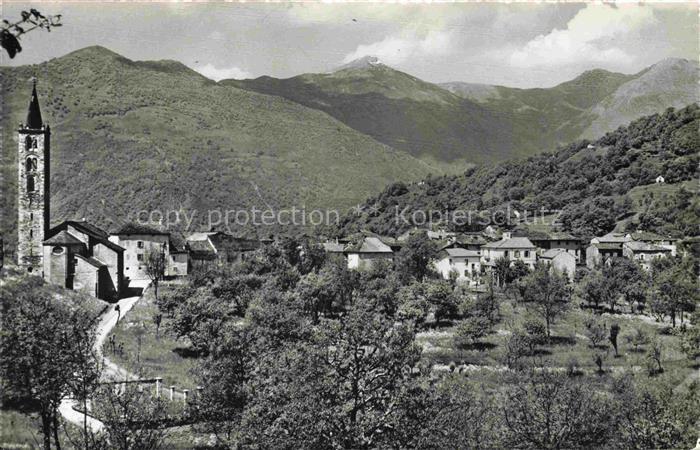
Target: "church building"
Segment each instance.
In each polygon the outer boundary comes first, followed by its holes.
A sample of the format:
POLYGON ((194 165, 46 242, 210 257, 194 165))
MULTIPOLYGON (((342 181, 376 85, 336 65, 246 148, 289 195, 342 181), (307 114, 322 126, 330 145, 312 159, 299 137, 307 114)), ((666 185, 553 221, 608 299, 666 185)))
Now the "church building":
POLYGON ((18 265, 28 272, 42 276, 47 282, 71 289, 80 290, 105 300, 116 300, 124 290, 124 248, 110 241, 108 233, 85 221, 66 221, 54 227, 50 228, 50 127, 43 122, 34 80, 26 123, 19 126, 18 181, 18 243, 17 247, 18 265))

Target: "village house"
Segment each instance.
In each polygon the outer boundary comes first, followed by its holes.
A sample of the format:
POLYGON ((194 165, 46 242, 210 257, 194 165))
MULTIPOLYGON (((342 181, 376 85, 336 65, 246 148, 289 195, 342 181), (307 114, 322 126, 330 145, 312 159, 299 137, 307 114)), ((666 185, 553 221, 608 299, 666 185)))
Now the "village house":
POLYGON ((573 281, 575 274, 577 262, 577 258, 572 253, 560 248, 554 248, 544 251, 539 255, 538 260, 562 273, 566 273, 570 281, 573 281))
POLYGON ((390 247, 377 237, 370 236, 362 238, 358 243, 348 245, 345 249, 345 253, 347 256, 349 269, 360 269, 369 268, 377 260, 393 261, 394 252, 390 247))
POLYGON ((482 255, 481 263, 487 268, 492 268, 497 260, 503 258, 509 259, 511 262, 520 261, 527 265, 529 268, 533 268, 536 262, 536 247, 527 237, 513 237, 508 233, 504 233, 501 240, 485 244, 481 247, 482 255))
POLYGON ((438 254, 435 266, 444 279, 449 279, 453 275, 458 282, 471 282, 477 285, 481 272, 481 255, 480 251, 470 250, 459 248, 452 248, 448 247, 441 250, 438 254))
POLYGON ((556 232, 547 233, 543 232, 530 232, 527 236, 530 240, 538 249, 538 253, 542 254, 548 250, 557 249, 563 250, 571 254, 575 257, 577 263, 582 263, 582 240, 568 233, 556 232))
POLYGON ((655 233, 643 231, 637 231, 627 235, 634 241, 637 241, 655 245, 666 248, 670 250, 672 256, 676 256, 677 248, 676 243, 678 239, 667 237, 662 236, 655 233))
POLYGON ((248 253, 255 251, 263 245, 263 242, 259 240, 236 237, 228 233, 217 231, 219 232, 200 232, 194 233, 187 237, 187 243, 190 253, 190 259, 193 266, 210 265, 225 265, 237 263, 243 261, 248 253))
POLYGON ((124 257, 125 263, 124 276, 131 280, 148 280, 149 278, 146 268, 146 260, 149 252, 163 252, 165 260, 165 276, 170 277, 188 275, 188 251, 183 245, 176 245, 170 233, 145 225, 129 223, 123 226, 116 232, 112 233, 109 239, 125 249, 124 257))
MULTIPOLYGON (((627 257, 641 262, 642 255, 656 252, 653 250, 643 250, 643 248, 653 248, 657 247, 665 249, 659 254, 675 256, 677 250, 676 245, 677 240, 673 238, 664 237, 655 233, 640 231, 630 233, 624 233, 612 232, 600 237, 593 238, 590 245, 586 250, 586 264, 590 269, 604 262, 611 258, 618 257, 627 257), (624 250, 625 244, 633 242, 644 244, 652 247, 636 245, 629 246, 626 252, 624 250)), ((647 258, 650 256, 643 256, 647 258)))
POLYGON ((43 244, 43 274, 46 281, 69 289, 80 290, 95 296, 100 299, 111 300, 117 299, 125 287, 124 278, 124 253, 125 249, 109 240, 109 235, 103 230, 85 221, 66 221, 49 230, 43 244))
POLYGON ((592 268, 603 263, 612 258, 617 257, 622 257, 622 246, 624 243, 632 240, 628 234, 611 232, 603 236, 591 239, 589 247, 586 250, 586 264, 588 268, 592 268))
POLYGON ((651 269, 653 261, 660 258, 664 258, 671 255, 671 249, 657 245, 645 242, 633 241, 624 243, 622 248, 623 256, 639 263, 643 269, 647 270, 647 271, 651 269))

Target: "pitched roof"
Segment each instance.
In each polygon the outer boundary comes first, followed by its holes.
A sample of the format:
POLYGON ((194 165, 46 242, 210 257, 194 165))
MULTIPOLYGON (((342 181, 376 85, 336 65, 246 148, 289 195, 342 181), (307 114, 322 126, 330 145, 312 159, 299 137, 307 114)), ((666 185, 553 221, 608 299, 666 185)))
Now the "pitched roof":
POLYGON ((595 238, 601 243, 622 243, 631 240, 626 234, 622 233, 609 233, 601 237, 595 238))
POLYGON ((529 239, 525 237, 510 237, 512 238, 501 239, 500 241, 492 242, 483 245, 483 248, 502 248, 506 249, 517 248, 523 248, 527 249, 535 247, 529 239))
POLYGON ((70 226, 81 232, 86 234, 99 243, 117 252, 125 252, 124 248, 110 241, 108 233, 98 227, 83 220, 84 221, 65 221, 49 230, 47 236, 47 240, 61 232, 67 230, 67 227, 70 226))
POLYGON ((340 243, 332 242, 324 242, 322 245, 325 251, 331 253, 341 253, 345 250, 345 245, 340 243))
POLYGON ((43 123, 40 108, 38 100, 38 96, 36 90, 36 80, 34 80, 31 97, 29 105, 28 110, 25 126, 29 129, 42 129, 43 123))
POLYGON ((593 245, 597 248, 603 250, 621 250, 622 248, 622 244, 620 243, 602 242, 604 243, 596 243, 591 245, 593 245))
POLYGON ((181 233, 177 232, 172 232, 169 237, 169 249, 170 253, 187 253, 187 241, 181 233))
MULTIPOLYGON (((546 259, 552 259, 562 253, 569 254, 566 250, 562 249, 550 249, 543 252, 540 256, 541 258, 546 259)), ((570 256, 574 257, 573 255, 570 256)))
POLYGON ((108 265, 104 263, 96 258, 92 257, 87 257, 77 254, 73 256, 85 261, 94 267, 98 268, 105 267, 108 265))
POLYGON ((445 248, 443 251, 451 257, 480 257, 480 252, 473 250, 469 250, 461 248, 445 248))
POLYGON ((195 232, 191 234, 187 237, 188 242, 189 241, 201 241, 206 240, 211 236, 217 234, 217 232, 195 232))
POLYGON ((393 253, 390 247, 382 242, 379 238, 375 237, 365 237, 362 241, 360 246, 350 246, 346 251, 353 253, 393 253))
POLYGON ((665 237, 655 233, 646 231, 638 231, 630 234, 631 238, 636 241, 675 241, 678 239, 673 238, 665 237))
POLYGON ((193 241, 188 241, 188 245, 192 254, 196 256, 203 255, 216 255, 216 250, 211 243, 207 240, 195 240, 193 241))
POLYGON ((83 244, 85 243, 67 231, 64 230, 43 241, 43 245, 70 245, 83 244))
POLYGON ((671 249, 648 243, 644 242, 636 241, 631 241, 624 244, 623 245, 633 251, 648 252, 671 252, 671 249))
POLYGON ((114 235, 169 235, 170 233, 147 225, 134 223, 127 223, 114 233, 114 235))
POLYGON ((249 239, 237 237, 224 233, 216 233, 209 236, 209 242, 219 251, 223 250, 230 251, 253 251, 258 249, 261 245, 260 241, 256 239, 249 239))

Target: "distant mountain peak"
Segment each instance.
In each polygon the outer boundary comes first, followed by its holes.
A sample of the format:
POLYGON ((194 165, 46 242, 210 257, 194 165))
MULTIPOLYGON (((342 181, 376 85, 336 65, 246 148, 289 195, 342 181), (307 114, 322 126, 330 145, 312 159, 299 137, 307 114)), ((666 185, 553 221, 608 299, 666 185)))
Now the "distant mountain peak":
POLYGON ((369 55, 356 59, 346 64, 339 67, 336 71, 340 71, 350 69, 369 69, 377 67, 388 67, 382 63, 378 57, 369 55))

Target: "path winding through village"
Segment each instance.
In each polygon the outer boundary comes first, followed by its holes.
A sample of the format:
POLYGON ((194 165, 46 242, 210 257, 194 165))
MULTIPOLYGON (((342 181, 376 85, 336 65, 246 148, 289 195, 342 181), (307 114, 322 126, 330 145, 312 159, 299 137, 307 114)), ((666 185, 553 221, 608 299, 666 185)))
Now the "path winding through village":
MULTIPOLYGON (((118 366, 103 355, 102 348, 107 337, 111 331, 117 324, 119 320, 123 319, 128 312, 142 296, 134 296, 122 299, 117 302, 109 306, 109 308, 102 316, 96 331, 96 338, 94 346, 98 356, 102 358, 104 366, 103 378, 108 378, 121 379, 125 380, 134 377, 128 371, 123 368, 118 366), (115 310, 117 305, 119 305, 120 311, 115 310)), ((98 420, 75 409, 79 405, 75 399, 67 398, 60 403, 59 411, 65 420, 77 426, 82 427, 86 416, 88 426, 92 432, 97 432, 101 431, 104 425, 98 420)), ((145 291, 150 282, 146 280, 137 280, 130 283, 130 288, 142 289, 145 291)))

